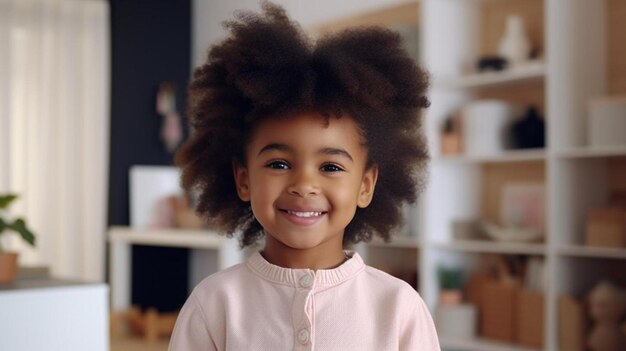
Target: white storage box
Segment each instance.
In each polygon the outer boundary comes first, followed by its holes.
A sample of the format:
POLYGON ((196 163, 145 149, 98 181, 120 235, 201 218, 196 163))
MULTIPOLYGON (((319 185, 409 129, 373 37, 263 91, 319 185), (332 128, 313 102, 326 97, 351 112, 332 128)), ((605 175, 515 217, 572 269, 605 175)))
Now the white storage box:
POLYGON ((594 99, 589 102, 589 107, 588 130, 589 131, 588 140, 589 146, 603 146, 626 145, 626 96, 619 96, 615 97, 610 97, 594 99))
POLYGON ((510 127, 513 120, 514 112, 513 106, 504 101, 494 100, 476 100, 464 106, 461 111, 463 127, 464 151, 470 155, 491 155, 500 153, 510 146, 510 127))
POLYGON ((470 340, 475 338, 477 333, 477 324, 478 312, 476 306, 469 304, 460 304, 456 305, 441 305, 437 307, 435 314, 435 321, 438 334, 442 337, 450 338, 458 340, 470 340))

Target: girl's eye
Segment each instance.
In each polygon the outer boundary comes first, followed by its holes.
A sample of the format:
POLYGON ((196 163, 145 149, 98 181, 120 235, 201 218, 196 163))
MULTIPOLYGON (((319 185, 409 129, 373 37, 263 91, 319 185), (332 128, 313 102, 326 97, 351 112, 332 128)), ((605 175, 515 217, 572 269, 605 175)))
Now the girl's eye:
POLYGON ((338 172, 345 171, 341 167, 335 164, 326 164, 322 166, 321 169, 324 172, 338 172))
POLYGON ((267 168, 279 170, 284 170, 289 169, 289 165, 286 162, 282 161, 273 161, 265 165, 267 168))

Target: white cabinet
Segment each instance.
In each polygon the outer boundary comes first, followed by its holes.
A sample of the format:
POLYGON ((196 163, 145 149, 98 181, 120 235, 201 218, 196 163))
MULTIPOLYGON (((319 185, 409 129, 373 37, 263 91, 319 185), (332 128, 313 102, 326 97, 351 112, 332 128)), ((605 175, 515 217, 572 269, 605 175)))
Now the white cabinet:
MULTIPOLYGON (((626 286, 626 248, 592 248, 584 246, 585 219, 588 209, 606 205, 611 191, 626 190, 626 145, 601 148, 587 147, 587 104, 590 99, 605 95, 626 94, 626 1, 616 0, 421 0, 380 10, 380 14, 364 14, 315 27, 319 33, 357 24, 406 24, 408 20, 419 22, 421 65, 431 73, 430 107, 425 114, 425 129, 432 157, 428 186, 411 218, 415 238, 390 245, 379 244, 361 245, 358 249, 370 264, 388 266, 414 265, 419 274, 419 291, 431 309, 435 309, 439 294, 437 270, 440 265, 456 265, 469 270, 490 253, 540 257, 544 259, 548 279, 545 294, 545 315, 536 317, 545 321, 545 350, 558 350, 558 299, 561 294, 580 296, 587 291, 603 276, 626 286), (478 99, 498 99, 521 105, 536 105, 546 119, 546 149, 503 152, 486 156, 463 155, 451 157, 441 155, 439 132, 444 120, 465 103, 478 99), (546 197, 545 204, 546 236, 542 243, 519 244, 488 241, 461 241, 453 239, 451 222, 458 219, 481 218, 496 220, 503 186, 510 181, 544 183, 546 197), (539 50, 541 59, 537 64, 519 69, 487 74, 465 74, 480 55, 495 53, 504 28, 505 18, 511 14, 518 14, 524 19, 528 35, 539 50), (414 11, 417 17, 406 16, 406 11, 414 11)), ((525 350, 514 345, 478 340, 471 343, 442 339, 443 349, 466 350, 525 350)))
POLYGON ((53 279, 23 279, 8 285, 0 285, 0 350, 21 351, 44 350, 55 351, 78 350, 109 351, 108 289, 105 284, 86 284, 53 279))

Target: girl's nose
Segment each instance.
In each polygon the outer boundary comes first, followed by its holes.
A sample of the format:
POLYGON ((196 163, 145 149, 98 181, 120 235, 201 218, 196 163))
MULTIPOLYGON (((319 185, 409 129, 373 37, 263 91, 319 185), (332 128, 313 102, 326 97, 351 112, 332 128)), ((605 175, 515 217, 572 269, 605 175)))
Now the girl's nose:
POLYGON ((300 170, 293 173, 292 181, 288 188, 288 193, 292 195, 303 197, 317 195, 320 193, 320 189, 313 171, 309 170, 300 170))

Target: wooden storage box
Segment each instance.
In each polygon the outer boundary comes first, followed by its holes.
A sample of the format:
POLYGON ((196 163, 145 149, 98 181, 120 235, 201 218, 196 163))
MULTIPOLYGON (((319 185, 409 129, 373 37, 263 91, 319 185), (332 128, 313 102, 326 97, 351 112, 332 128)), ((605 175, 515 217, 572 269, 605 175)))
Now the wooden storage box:
POLYGON ((132 306, 128 312, 127 318, 131 331, 137 334, 143 335, 145 341, 150 342, 155 342, 162 336, 168 337, 172 334, 178 314, 178 312, 160 313, 154 308, 150 308, 143 314, 138 306, 132 306))
POLYGON ((485 337, 505 341, 514 341, 516 333, 517 311, 516 302, 517 304, 517 295, 519 292, 519 287, 515 285, 511 285, 494 282, 485 283, 482 290, 483 294, 482 298, 480 323, 481 335, 485 337))
POLYGON ((587 217, 586 240, 586 245, 593 246, 616 247, 626 247, 626 209, 616 208, 605 208, 603 209, 594 209, 589 212, 587 217))
POLYGON ((517 295, 517 327, 517 341, 520 345, 536 348, 543 348, 544 344, 544 294, 537 292, 526 290, 521 290, 517 295))
POLYGON ((585 351, 586 324, 585 313, 583 303, 568 295, 563 295, 559 297, 558 304, 558 322, 559 350, 576 351, 585 351))

